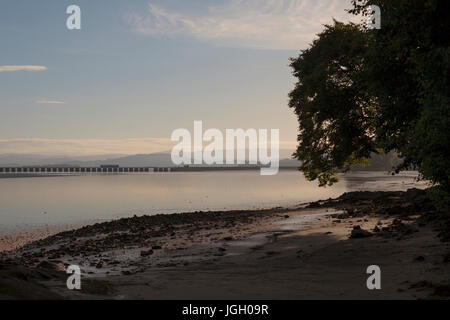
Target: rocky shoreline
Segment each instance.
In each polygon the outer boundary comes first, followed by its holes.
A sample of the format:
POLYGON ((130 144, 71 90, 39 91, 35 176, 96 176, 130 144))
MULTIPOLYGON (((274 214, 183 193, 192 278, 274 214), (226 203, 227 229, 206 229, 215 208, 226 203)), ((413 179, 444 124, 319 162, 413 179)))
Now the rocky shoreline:
MULTIPOLYGON (((175 214, 162 214, 150 216, 137 216, 115 220, 110 222, 97 223, 92 225, 69 231, 65 231, 41 240, 35 241, 9 253, 0 254, 4 261, 35 267, 44 259, 57 261, 64 256, 80 256, 85 257, 99 254, 112 250, 128 250, 138 248, 148 248, 147 255, 151 249, 159 250, 171 240, 183 240, 190 241, 194 240, 194 233, 201 240, 207 238, 212 241, 219 240, 223 231, 233 232, 233 228, 241 225, 252 224, 256 219, 260 220, 275 215, 284 213, 293 210, 286 208, 274 208, 265 210, 241 210, 205 212, 201 211, 175 214), (216 232, 198 236, 202 231, 207 229, 216 230, 216 232)), ((101 259, 97 264, 102 264, 101 259)))
MULTIPOLYGON (((316 256, 326 262, 335 259, 344 259, 330 254, 329 259, 324 251, 330 245, 344 246, 349 245, 364 245, 375 243, 381 248, 389 243, 406 247, 405 252, 417 252, 411 247, 417 237, 426 237, 427 241, 433 242, 433 268, 448 270, 450 258, 449 240, 450 220, 448 213, 438 212, 426 196, 426 190, 411 189, 406 192, 353 192, 344 194, 339 198, 320 201, 292 208, 275 208, 267 210, 241 210, 218 212, 199 212, 127 218, 88 226, 72 231, 66 231, 26 245, 18 250, 0 253, 0 298, 118 298, 148 298, 158 287, 149 285, 142 289, 141 282, 152 283, 156 277, 175 271, 180 273, 203 269, 208 264, 218 272, 232 262, 239 268, 238 259, 244 259, 245 264, 254 260, 257 267, 260 259, 281 258, 288 252, 280 247, 283 242, 295 249, 293 258, 302 260, 306 268, 309 257, 316 256), (82 292, 75 293, 64 290, 65 268, 72 264, 79 265, 86 280, 82 292), (127 286, 123 285, 124 277, 128 282, 136 281, 129 291, 127 286), (317 229, 321 234, 319 241, 310 239, 317 237, 317 229), (438 236, 437 244, 432 241, 438 236)), ((431 280, 411 281, 408 290, 426 292, 426 296, 444 298, 450 296, 450 273, 439 271, 431 280)), ((420 254, 414 256, 411 263, 422 262, 431 258, 420 254)), ((173 288, 167 285, 167 298, 177 297, 173 288)), ((285 267, 297 261, 286 255, 285 267)), ((225 289, 216 292, 218 297, 224 296, 225 289)), ((276 261, 274 260, 274 273, 278 272, 276 261)), ((203 288, 199 288, 198 293, 201 298, 203 288)), ((347 261, 336 261, 344 266, 347 261)), ((234 269, 226 271, 233 276, 234 269)), ((393 292, 388 298, 396 296, 393 292)))

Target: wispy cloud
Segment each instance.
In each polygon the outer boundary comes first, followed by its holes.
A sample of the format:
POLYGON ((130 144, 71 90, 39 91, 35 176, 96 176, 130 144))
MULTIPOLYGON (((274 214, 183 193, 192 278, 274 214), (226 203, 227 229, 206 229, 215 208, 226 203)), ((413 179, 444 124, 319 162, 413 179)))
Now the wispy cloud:
POLYGON ((174 144, 170 139, 158 138, 141 138, 119 139, 53 139, 31 138, 17 138, 15 139, 0 139, 0 149, 3 154, 11 153, 24 154, 66 155, 92 155, 115 154, 136 154, 160 152, 170 150, 174 144))
POLYGON ((345 11, 349 6, 350 1, 344 0, 229 0, 225 4, 208 6, 207 14, 196 15, 188 13, 167 10, 150 2, 146 13, 127 13, 126 19, 136 32, 147 35, 163 37, 184 36, 192 37, 198 40, 212 43, 216 45, 265 49, 292 49, 296 50, 304 48, 314 39, 315 35, 323 29, 323 25, 332 22, 332 18, 343 21, 355 19, 345 11))
MULTIPOLYGON (((171 150, 176 143, 167 138, 140 138, 118 139, 54 139, 32 138, 16 138, 14 139, 0 139, 0 154, 30 154, 49 155, 86 156, 110 154, 146 154, 158 152, 163 152, 171 150)), ((290 156, 296 145, 296 141, 280 141, 280 150, 286 149, 290 151, 288 153, 284 152, 282 156, 286 157, 290 156)))
POLYGON ((36 101, 34 101, 38 104, 65 104, 65 102, 63 101, 53 100, 41 99, 36 101))
POLYGON ((44 66, 24 65, 3 65, 5 66, 0 66, 0 72, 7 72, 24 71, 33 72, 40 71, 44 71, 48 69, 48 68, 44 66))

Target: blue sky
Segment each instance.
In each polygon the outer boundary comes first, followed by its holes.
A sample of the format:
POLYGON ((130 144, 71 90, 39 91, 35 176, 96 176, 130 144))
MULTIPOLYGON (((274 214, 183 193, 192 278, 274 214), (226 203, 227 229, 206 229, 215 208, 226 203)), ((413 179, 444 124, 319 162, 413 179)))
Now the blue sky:
POLYGON ((149 153, 168 149, 170 134, 176 128, 192 128, 194 120, 202 120, 206 128, 280 128, 281 147, 294 148, 297 131, 296 117, 287 106, 287 95, 294 83, 289 66, 289 57, 295 56, 311 42, 324 23, 330 23, 333 17, 343 21, 349 17, 343 10, 349 6, 348 0, 136 0, 132 1, 110 0, 44 0, 36 1, 16 0, 12 1, 2 0, 0 6, 0 153, 83 154, 122 153, 149 153), (67 30, 66 25, 66 8, 73 3, 81 7, 81 30, 67 30))

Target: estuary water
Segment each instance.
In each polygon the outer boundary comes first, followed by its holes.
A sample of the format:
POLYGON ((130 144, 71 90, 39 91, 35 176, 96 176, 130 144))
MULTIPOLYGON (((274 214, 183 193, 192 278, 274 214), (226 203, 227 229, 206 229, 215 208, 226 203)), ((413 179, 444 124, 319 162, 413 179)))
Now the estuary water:
POLYGON ((261 176, 258 171, 237 171, 161 173, 139 174, 93 175, 55 177, 5 178, 0 179, 0 234, 6 234, 45 226, 74 225, 106 221, 112 219, 137 215, 196 211, 268 208, 278 206, 291 206, 307 202, 336 197, 347 191, 366 190, 405 190, 412 187, 425 188, 427 183, 415 181, 417 172, 405 172, 395 177, 382 172, 358 172, 342 175, 339 183, 332 187, 322 188, 318 187, 316 182, 307 182, 302 174, 294 170, 287 170, 273 176, 261 176))

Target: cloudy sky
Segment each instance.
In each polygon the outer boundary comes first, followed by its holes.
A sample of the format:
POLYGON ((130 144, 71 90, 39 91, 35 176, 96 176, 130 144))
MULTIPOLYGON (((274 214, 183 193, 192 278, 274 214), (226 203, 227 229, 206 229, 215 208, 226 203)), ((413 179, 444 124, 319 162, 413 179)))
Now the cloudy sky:
POLYGON ((344 9, 349 7, 349 0, 97 0, 44 0, 36 1, 16 0, 0 2, 0 153, 83 154, 126 153, 147 153, 168 150, 170 134, 177 128, 192 129, 194 120, 203 120, 204 128, 254 128, 279 129, 282 146, 294 148, 297 131, 296 117, 287 106, 287 95, 294 83, 289 66, 289 57, 297 56, 300 50, 305 48, 332 18, 346 21, 350 18, 344 9), (67 30, 66 25, 66 7, 72 4, 80 5, 82 18, 81 30, 67 30))

